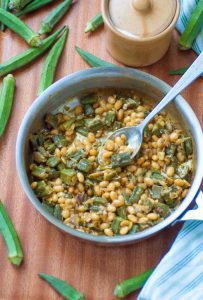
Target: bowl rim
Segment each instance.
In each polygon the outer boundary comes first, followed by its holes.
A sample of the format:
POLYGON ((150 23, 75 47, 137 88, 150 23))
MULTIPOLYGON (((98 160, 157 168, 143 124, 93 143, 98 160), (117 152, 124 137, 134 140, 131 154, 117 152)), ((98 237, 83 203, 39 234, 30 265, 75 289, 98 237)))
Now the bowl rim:
MULTIPOLYGON (((100 67, 98 68, 88 69, 76 72, 64 77, 53 84, 35 100, 27 111, 20 126, 18 133, 16 145, 16 162, 17 172, 23 189, 29 200, 40 214, 51 223, 63 231, 81 239, 84 240, 101 244, 121 245, 124 244, 134 243, 157 233, 171 224, 181 216, 195 197, 201 184, 203 173, 200 163, 196 166, 196 170, 192 185, 186 197, 175 211, 165 219, 156 225, 138 233, 121 236, 108 237, 103 235, 102 236, 98 236, 82 232, 72 228, 64 224, 46 211, 42 206, 40 202, 34 193, 29 183, 28 177, 25 166, 24 155, 24 148, 27 132, 29 128, 28 124, 31 124, 31 120, 43 103, 46 103, 51 95, 56 94, 62 87, 78 83, 83 79, 91 78, 98 76, 105 78, 108 76, 115 77, 129 76, 137 80, 143 81, 157 90, 166 93, 171 89, 171 86, 158 78, 145 72, 124 67, 100 67)), ((183 110, 179 113, 189 116, 192 121, 192 125, 195 129, 196 153, 196 159, 199 160, 200 156, 201 144, 203 144, 203 136, 200 124, 195 114, 190 106, 182 96, 178 96, 174 101, 178 109, 179 110, 183 110)))

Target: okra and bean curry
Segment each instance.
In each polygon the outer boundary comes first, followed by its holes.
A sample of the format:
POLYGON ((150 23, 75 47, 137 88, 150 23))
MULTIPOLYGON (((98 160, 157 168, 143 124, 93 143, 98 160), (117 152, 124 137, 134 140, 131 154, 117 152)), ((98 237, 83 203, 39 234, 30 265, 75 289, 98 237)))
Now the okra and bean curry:
POLYGON ((48 211, 67 225, 80 231, 96 235, 112 236, 117 234, 124 235, 144 230, 160 222, 178 207, 190 188, 193 174, 193 152, 192 139, 175 122, 165 111, 155 117, 145 130, 143 143, 141 149, 134 160, 130 160, 130 153, 125 134, 107 142, 103 154, 103 163, 99 166, 97 158, 100 147, 109 133, 121 127, 139 124, 153 107, 153 103, 145 96, 141 96, 133 91, 117 92, 98 91, 93 93, 80 97, 80 103, 73 109, 66 103, 61 112, 45 115, 45 128, 29 137, 32 150, 32 161, 30 165, 31 186, 37 196, 48 211))

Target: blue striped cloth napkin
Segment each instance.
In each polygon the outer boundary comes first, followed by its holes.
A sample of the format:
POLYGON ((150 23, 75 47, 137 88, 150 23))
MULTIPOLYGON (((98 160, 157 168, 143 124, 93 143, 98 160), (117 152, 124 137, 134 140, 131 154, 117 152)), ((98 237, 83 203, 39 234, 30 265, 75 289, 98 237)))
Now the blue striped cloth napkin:
MULTIPOLYGON (((146 283, 138 296, 137 300, 203 300, 203 221, 186 221, 174 242, 171 248, 158 265, 146 283)), ((180 0, 181 8, 180 16, 176 27, 180 33, 182 33, 194 7, 198 2, 198 0, 180 0)), ((203 49, 203 27, 202 29, 193 45, 193 50, 199 55, 203 49)), ((203 194, 201 194, 201 201, 203 201, 203 194)))
POLYGON ((138 300, 203 300, 203 221, 187 221, 181 230, 171 248, 161 261, 146 283, 138 297, 138 300))
MULTIPOLYGON (((180 8, 181 6, 180 12, 180 16, 176 25, 177 30, 181 33, 183 32, 188 21, 195 6, 199 1, 200 0, 180 0, 180 8)), ((203 27, 202 25, 202 29, 198 35, 194 43, 193 44, 193 50, 199 55, 203 50, 203 27)))

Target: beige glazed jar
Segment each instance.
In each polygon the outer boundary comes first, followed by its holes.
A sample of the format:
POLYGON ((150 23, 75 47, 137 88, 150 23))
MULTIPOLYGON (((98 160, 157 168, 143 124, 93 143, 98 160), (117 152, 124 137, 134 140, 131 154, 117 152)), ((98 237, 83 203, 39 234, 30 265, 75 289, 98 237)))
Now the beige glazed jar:
POLYGON ((102 0, 102 11, 106 32, 106 39, 107 49, 114 58, 125 65, 136 67, 145 66, 152 64, 162 58, 168 49, 170 44, 173 30, 175 27, 179 14, 180 9, 179 0, 102 0))

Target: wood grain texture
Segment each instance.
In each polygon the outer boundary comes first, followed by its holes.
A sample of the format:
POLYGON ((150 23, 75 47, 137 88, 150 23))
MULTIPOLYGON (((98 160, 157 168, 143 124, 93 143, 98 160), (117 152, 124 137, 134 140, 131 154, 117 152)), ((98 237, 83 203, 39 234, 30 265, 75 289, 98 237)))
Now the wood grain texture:
MULTIPOLYGON (((35 98, 44 56, 23 69, 16 72, 17 86, 12 115, 4 137, 0 141, 0 195, 18 231, 25 254, 24 264, 18 269, 11 266, 7 259, 7 252, 0 236, 0 300, 33 300, 62 299, 52 289, 37 276, 38 272, 50 273, 67 281, 85 294, 88 300, 114 300, 113 290, 117 282, 146 270, 151 267, 155 266, 167 251, 175 237, 179 228, 178 226, 174 226, 149 239, 131 246, 112 248, 103 248, 81 242, 72 237, 61 232, 47 222, 33 207, 26 197, 20 185, 15 165, 15 146, 17 133, 23 117, 35 98)), ((87 68, 87 65, 74 50, 75 45, 87 50, 102 58, 115 63, 105 49, 105 36, 102 28, 90 35, 83 34, 87 20, 95 15, 100 9, 100 0, 78 0, 60 24, 66 24, 70 26, 70 31, 67 43, 61 59, 61 63, 57 70, 56 80, 70 73, 87 68)), ((174 32, 173 42, 166 56, 159 62, 152 66, 141 69, 152 74, 171 84, 176 82, 179 76, 171 76, 167 74, 168 70, 176 68, 190 64, 195 58, 193 51, 181 52, 177 49, 177 42, 178 34, 174 32)), ((0 63, 22 51, 28 47, 23 40, 7 29, 5 33, 0 32, 0 63)), ((201 78, 185 91, 184 95, 201 121, 203 120, 203 79, 201 78)), ((40 21, 56 4, 52 4, 33 14, 23 18, 34 30, 38 32, 40 21)), ((134 294, 126 299, 135 299, 134 294)))

